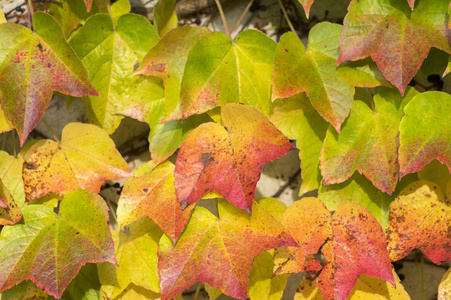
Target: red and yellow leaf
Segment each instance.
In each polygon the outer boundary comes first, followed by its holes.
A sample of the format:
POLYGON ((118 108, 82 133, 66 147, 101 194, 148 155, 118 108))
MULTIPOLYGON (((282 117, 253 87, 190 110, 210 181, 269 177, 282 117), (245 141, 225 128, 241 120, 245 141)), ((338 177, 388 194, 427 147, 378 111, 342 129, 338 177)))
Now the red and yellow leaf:
POLYGON ((18 224, 4 227, 0 236, 0 291, 7 289, 24 280, 30 279, 45 292, 59 299, 66 287, 77 274, 81 266, 88 262, 107 262, 116 263, 114 255, 114 245, 108 225, 108 209, 103 199, 99 196, 89 191, 79 190, 66 195, 61 204, 58 216, 48 207, 37 205, 27 206, 22 210, 24 217, 24 224, 18 224))
MULTIPOLYGON (((287 209, 282 219, 282 224, 286 226, 297 242, 303 254, 294 252, 292 256, 296 261, 284 263, 282 259, 278 261, 279 270, 286 272, 315 271, 315 265, 312 260, 306 260, 308 256, 317 252, 322 245, 321 251, 328 262, 321 271, 316 283, 324 299, 346 299, 361 275, 366 275, 388 281, 394 284, 390 261, 386 247, 386 240, 383 230, 375 218, 364 206, 354 203, 349 203, 341 205, 332 216, 322 202, 315 198, 305 198, 295 203, 287 209)), ((287 259, 291 259, 288 254, 287 259)))
POLYGON ((184 229, 191 215, 194 205, 189 206, 183 212, 180 206, 180 203, 176 195, 174 184, 174 165, 170 162, 166 161, 155 168, 150 172, 146 172, 135 178, 131 177, 126 181, 118 204, 117 215, 119 228, 129 224, 146 216, 156 223, 160 228, 164 232, 168 235, 174 244, 184 229))
POLYGON ((54 91, 73 96, 98 95, 88 78, 86 70, 71 47, 67 44, 64 35, 55 19, 45 13, 37 12, 33 17, 34 33, 25 27, 14 23, 7 23, 0 25, 0 34, 2 38, 2 48, 0 52, 0 96, 5 113, 18 133, 22 147, 28 135, 41 119, 47 108, 54 91))
POLYGON ((340 52, 339 63, 348 60, 359 60, 371 56, 386 78, 404 94, 405 88, 417 72, 432 47, 451 53, 451 47, 447 37, 449 33, 447 21, 448 0, 429 1, 425 0, 417 1, 415 9, 411 9, 413 1, 408 4, 406 0, 353 0, 348 8, 348 13, 345 18, 340 40, 340 52))
POLYGON ((115 147, 114 143, 106 132, 94 125, 75 123, 70 123, 63 129, 61 142, 56 142, 49 140, 42 140, 36 143, 28 150, 24 156, 23 176, 25 193, 27 200, 31 200, 39 198, 50 193, 56 193, 62 195, 77 189, 86 189, 98 193, 104 180, 115 180, 130 176, 131 172, 127 164, 115 147))
MULTIPOLYGON (((402 190, 399 196, 391 203, 390 218, 387 227, 387 232, 388 248, 391 260, 396 261, 403 258, 413 249, 417 248, 436 264, 451 260, 451 208, 448 191, 446 197, 437 184, 426 181, 418 181, 412 183, 402 190)), ((448 182, 448 190, 451 187, 448 182)))
POLYGON ((314 1, 315 0, 298 0, 303 7, 307 18, 309 18, 309 15, 310 9, 314 1))
POLYGON ((248 297, 249 276, 254 258, 262 251, 282 246, 293 246, 297 244, 280 223, 278 222, 256 202, 254 202, 252 215, 231 205, 224 200, 220 200, 218 204, 218 218, 202 207, 196 207, 190 220, 185 230, 180 237, 175 247, 169 237, 163 237, 160 242, 159 258, 160 286, 163 299, 167 299, 183 291, 197 281, 206 282, 212 286, 221 289, 225 294, 235 298, 243 299, 248 297))
POLYGON ((294 148, 289 141, 265 116, 251 108, 241 104, 232 103, 222 106, 221 112, 222 120, 227 130, 222 126, 216 123, 204 123, 191 132, 182 146, 178 155, 175 168, 175 185, 179 201, 185 206, 195 202, 203 196, 207 191, 216 191, 228 201, 239 208, 246 209, 250 214, 255 192, 255 188, 264 164, 285 155, 288 151, 294 148))

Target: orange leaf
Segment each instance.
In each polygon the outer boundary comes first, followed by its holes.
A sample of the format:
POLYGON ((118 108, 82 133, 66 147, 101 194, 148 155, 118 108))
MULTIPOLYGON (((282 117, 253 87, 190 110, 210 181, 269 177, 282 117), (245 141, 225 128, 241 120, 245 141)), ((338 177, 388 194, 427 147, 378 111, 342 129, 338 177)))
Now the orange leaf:
POLYGON ((159 268, 160 284, 162 299, 168 299, 183 291, 197 281, 206 282, 212 286, 221 289, 225 294, 235 298, 243 299, 248 297, 249 278, 253 260, 262 251, 282 246, 294 246, 296 243, 282 225, 256 202, 253 203, 253 213, 252 216, 221 199, 218 204, 218 218, 202 207, 196 207, 188 224, 174 247, 170 239, 164 236, 160 241, 158 269, 159 268))
POLYGON ((451 260, 451 210, 449 198, 445 197, 437 184, 426 181, 418 181, 412 183, 402 190, 399 196, 391 203, 391 207, 387 229, 388 250, 392 261, 396 261, 406 256, 412 249, 417 248, 419 249, 436 264, 451 260))
POLYGON ((249 107, 241 104, 232 103, 223 105, 221 111, 222 120, 227 130, 215 123, 204 123, 191 132, 180 149, 175 168, 175 185, 178 197, 183 206, 196 202, 208 191, 216 191, 232 204, 240 208, 245 209, 250 213, 255 192, 255 188, 264 164, 282 156, 294 148, 289 141, 264 115, 249 107))
POLYGON ((115 147, 114 143, 106 132, 94 125, 75 123, 70 123, 63 129, 61 142, 56 142, 49 140, 42 140, 31 146, 24 156, 23 176, 26 200, 34 200, 50 193, 56 193, 63 195, 71 191, 79 189, 86 189, 98 193, 104 180, 115 180, 128 177, 131 173, 127 164, 115 147))

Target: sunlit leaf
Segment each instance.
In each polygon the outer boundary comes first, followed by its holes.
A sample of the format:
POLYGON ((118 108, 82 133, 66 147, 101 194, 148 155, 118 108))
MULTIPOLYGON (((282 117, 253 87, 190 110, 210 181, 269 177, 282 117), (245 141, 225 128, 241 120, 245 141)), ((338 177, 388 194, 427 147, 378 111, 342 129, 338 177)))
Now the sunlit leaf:
POLYGON ((18 132, 21 146, 23 145, 28 135, 41 119, 48 106, 54 91, 73 96, 98 95, 89 80, 86 71, 75 53, 66 42, 62 31, 57 22, 51 16, 37 11, 33 17, 35 33, 25 27, 14 23, 7 23, 0 25, 0 34, 2 38, 2 46, 0 50, 0 97, 7 117, 18 132))
POLYGON ((375 187, 388 194, 393 194, 398 181, 399 166, 398 161, 399 133, 399 124, 404 114, 403 109, 408 102, 418 93, 412 88, 407 90, 406 95, 402 98, 397 90, 385 88, 379 88, 373 97, 374 108, 369 107, 364 101, 355 100, 349 117, 344 124, 339 135, 334 129, 329 128, 320 155, 321 162, 320 167, 324 185, 343 182, 352 176, 356 170, 370 180, 375 187))
MULTIPOLYGON (((180 27, 169 32, 148 52, 144 58, 142 63, 135 74, 151 75, 159 77, 164 80, 165 89, 164 112, 163 121, 182 119, 182 113, 180 103, 180 91, 182 78, 189 53, 197 41, 198 41, 212 32, 208 29, 203 27, 180 27)), ((157 115, 153 118, 158 122, 162 121, 161 116, 157 115)))
POLYGON ((153 12, 154 18, 154 23, 159 35, 163 36, 169 31, 175 28, 177 28, 178 24, 178 18, 175 11, 175 0, 159 0, 155 5, 153 12))
MULTIPOLYGON (((148 290, 140 286, 139 286, 132 283, 126 287, 122 293, 115 298, 115 300, 149 300, 154 299, 159 300, 161 299, 161 295, 150 290, 148 290)), ((108 300, 111 299, 107 297, 106 294, 102 294, 102 290, 100 299, 103 300, 108 300)), ((173 300, 184 300, 182 296, 182 298, 175 296, 177 297, 173 297, 173 300)))
POLYGON ((154 168, 151 172, 147 172, 134 178, 130 177, 125 184, 118 205, 117 213, 119 229, 120 228, 144 217, 148 217, 158 225, 162 231, 166 233, 174 243, 177 239, 184 229, 190 217, 194 205, 187 207, 183 212, 177 198, 174 185, 174 165, 167 161, 154 168))
POLYGON ((5 23, 7 22, 4 14, 0 9, 0 24, 5 23))
POLYGON ((254 202, 252 215, 233 206, 224 200, 220 200, 218 204, 218 218, 202 207, 196 207, 186 229, 180 237, 175 247, 170 239, 165 236, 160 240, 159 257, 160 286, 163 298, 167 299, 183 291, 197 281, 206 282, 212 286, 221 289, 225 294, 235 298, 243 298, 248 297, 249 276, 254 258, 262 251, 282 246, 294 246, 295 242, 282 226, 256 202, 254 202))
POLYGON ((28 201, 36 199, 50 193, 56 193, 63 195, 71 191, 82 188, 98 193, 104 180, 115 180, 128 177, 131 173, 127 164, 115 147, 114 143, 106 133, 106 132, 94 125, 75 123, 70 123, 63 129, 61 142, 56 142, 49 140, 41 140, 33 145, 24 156, 24 164, 23 173, 25 194, 28 201))
POLYGON ((137 67, 147 51, 157 42, 158 37, 154 28, 146 18, 133 14, 122 15, 114 26, 110 16, 106 14, 97 14, 88 19, 85 25, 72 36, 69 42, 87 69, 91 81, 101 98, 88 96, 83 98, 87 105, 88 116, 91 122, 106 130, 110 135, 118 127, 123 116, 118 115, 131 94, 135 91, 146 78, 134 75, 134 71, 137 67))
POLYGON ((451 295, 451 267, 443 276, 439 286, 438 293, 438 300, 445 300, 450 299, 451 295))
POLYGON ((268 117, 270 112, 271 96, 271 79, 276 43, 266 35, 256 30, 247 30, 240 33, 233 42, 223 32, 215 32, 205 37, 195 44, 188 57, 183 77, 180 96, 184 119, 193 114, 202 113, 217 106, 232 102, 238 102, 246 104, 256 109, 268 117))
POLYGON ((245 209, 250 213, 255 192, 255 188, 264 164, 284 155, 293 148, 289 141, 265 116, 251 108, 241 104, 232 103, 222 106, 221 113, 223 123, 227 130, 222 126, 216 123, 205 123, 199 126, 187 137, 178 154, 175 169, 175 185, 178 198, 183 206, 196 202, 208 191, 216 191, 232 204, 240 208, 245 209))
POLYGON ((451 260, 451 212, 450 201, 439 188, 437 184, 425 181, 417 181, 404 188, 398 197, 391 203, 390 218, 387 227, 387 236, 389 253, 392 261, 396 261, 403 258, 413 249, 417 248, 436 264, 451 260))
POLYGON ((399 153, 400 175, 401 177, 409 173, 417 172, 434 159, 438 159, 441 163, 446 164, 451 170, 451 149, 449 146, 450 140, 449 128, 451 128, 451 120, 448 112, 451 111, 451 96, 443 92, 424 92, 413 98, 405 108, 405 115, 402 120, 400 126, 400 144, 399 153))
MULTIPOLYGON (((388 282, 383 280, 374 278, 364 275, 360 276, 353 289, 346 299, 349 300, 376 300, 383 299, 406 300, 410 300, 409 296, 402 285, 397 274, 393 271, 393 275, 396 284, 396 288, 388 282)), ((324 300, 318 288, 316 288, 314 281, 305 276, 301 282, 295 293, 294 300, 324 300)))
POLYGON ((59 214, 55 214, 52 210, 46 207, 37 205, 25 207, 22 211, 24 218, 24 224, 18 224, 4 227, 0 236, 0 291, 7 289, 24 280, 30 279, 48 294, 59 298, 66 287, 79 271, 81 266, 88 262, 107 262, 116 263, 114 256, 114 245, 108 225, 108 209, 103 199, 90 191, 78 190, 67 195, 61 203, 59 214))
POLYGON ((308 45, 307 50, 295 34, 290 32, 283 35, 277 46, 274 63, 273 78, 273 90, 272 95, 273 99, 289 97, 302 92, 306 92, 313 106, 323 118, 331 124, 339 132, 342 123, 348 115, 352 105, 355 86, 373 87, 385 84, 385 80, 373 63, 363 62, 359 64, 337 66, 338 54, 338 43, 342 26, 326 22, 321 22, 313 27, 309 33, 308 45))
POLYGON ((19 155, 16 157, 10 155, 4 151, 0 151, 0 178, 6 188, 13 197, 16 203, 21 207, 25 202, 24 186, 23 184, 22 173, 23 159, 21 155, 19 155))
POLYGON ((103 263, 98 265, 100 281, 104 289, 109 291, 108 296, 114 299, 119 295, 131 284, 139 286, 157 293, 159 292, 159 285, 157 263, 157 259, 158 244, 163 233, 153 222, 146 218, 130 224, 126 233, 119 231, 113 231, 113 238, 115 245, 115 253, 117 262, 119 267, 109 263, 103 263))
POLYGON ((18 222, 22 219, 22 215, 20 211, 19 206, 4 184, 2 180, 0 180, 0 225, 7 225, 14 224, 18 222))
POLYGON ((328 127, 328 123, 321 117, 313 107, 307 97, 302 93, 283 100, 283 102, 280 106, 276 106, 273 111, 270 118, 271 122, 286 136, 290 139, 296 140, 296 145, 299 150, 299 155, 301 162, 301 173, 302 181, 299 193, 301 195, 309 191, 319 188, 322 180, 319 167, 319 156, 328 127))
POLYGON ((214 300, 219 297, 222 293, 223 292, 219 289, 215 288, 211 286, 207 283, 205 283, 204 286, 204 288, 208 294, 210 300, 214 300))
POLYGON ((122 15, 128 14, 131 10, 131 5, 129 1, 130 0, 119 0, 111 4, 111 16, 113 20, 113 21, 116 25, 118 20, 122 15))
POLYGON ((448 0, 429 1, 425 0, 417 1, 415 9, 411 9, 413 3, 408 4, 406 0, 353 0, 348 8, 348 13, 344 20, 344 24, 340 40, 340 52, 339 63, 348 60, 359 60, 371 56, 386 78, 404 94, 405 89, 416 73, 432 47, 451 53, 451 48, 447 36, 449 36, 447 20, 448 0))

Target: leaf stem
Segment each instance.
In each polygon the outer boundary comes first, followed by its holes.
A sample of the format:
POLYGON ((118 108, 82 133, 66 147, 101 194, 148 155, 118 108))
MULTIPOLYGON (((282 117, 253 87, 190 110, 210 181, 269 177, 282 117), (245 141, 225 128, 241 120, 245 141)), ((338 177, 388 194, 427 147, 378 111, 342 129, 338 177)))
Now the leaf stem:
POLYGON ((28 14, 28 22, 29 22, 28 26, 31 31, 32 29, 32 17, 34 12, 33 11, 33 7, 32 0, 28 0, 27 2, 28 14))
POLYGON ((16 146, 15 135, 16 135, 14 131, 12 132, 13 138, 13 152, 15 158, 16 156, 16 146))
POLYGON ((231 29, 230 34, 231 35, 241 22, 244 17, 249 10, 251 6, 254 1, 255 0, 250 0, 247 6, 238 20, 235 24, 233 28, 231 29))
POLYGON ((59 143, 60 141, 50 126, 46 121, 45 118, 42 118, 42 120, 45 125, 52 135, 55 140, 55 141, 59 143))
POLYGON ((297 35, 299 39, 299 37, 290 20, 284 6, 282 2, 282 0, 278 0, 280 6, 282 10, 284 16, 292 32, 296 34, 296 37, 297 35))
POLYGON ((197 300, 200 290, 200 289, 202 285, 200 281, 199 281, 197 286, 195 294, 193 298, 193 300, 197 300))
POLYGON ((221 16, 221 18, 223 22, 226 32, 227 36, 231 39, 231 34, 229 30, 225 16, 221 5, 219 0, 215 0, 217 6, 221 16))

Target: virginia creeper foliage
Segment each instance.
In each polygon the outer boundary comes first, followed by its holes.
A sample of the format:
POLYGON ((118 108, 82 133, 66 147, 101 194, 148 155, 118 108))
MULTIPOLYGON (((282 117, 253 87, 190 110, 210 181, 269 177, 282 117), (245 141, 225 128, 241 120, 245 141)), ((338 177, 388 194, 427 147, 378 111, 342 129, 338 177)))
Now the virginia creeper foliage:
MULTIPOLYGON (((259 30, 244 30, 240 33, 220 32, 196 25, 182 26, 176 13, 176 0, 159 0, 153 10, 154 22, 131 12, 129 0, 64 0, 48 1, 31 12, 29 28, 5 20, 13 20, 0 11, 0 133, 11 131, 19 136, 20 151, 0 152, 0 299, 26 299, 52 296, 59 299, 175 299, 199 280, 213 300, 222 293, 238 299, 281 299, 289 274, 306 272, 294 299, 410 299, 391 265, 417 248, 435 264, 451 261, 451 99, 447 75, 451 70, 450 0, 351 0, 342 24, 310 20, 308 36, 299 31, 282 33, 276 41, 259 30), (255 199, 257 183, 266 164, 298 149, 302 180, 299 196, 317 191, 317 197, 302 197, 288 207, 276 198, 255 199), (51 139, 32 139, 34 127, 41 121, 55 91, 67 96, 68 105, 79 98, 84 101, 90 124, 69 123, 51 139), (110 136, 127 116, 149 125, 149 161, 132 171, 110 136), (98 195, 106 180, 124 180, 118 202, 98 195)), ((437 289, 438 299, 451 298, 451 274, 449 269, 437 289)), ((319 0, 298 0, 307 18, 319 0)))

